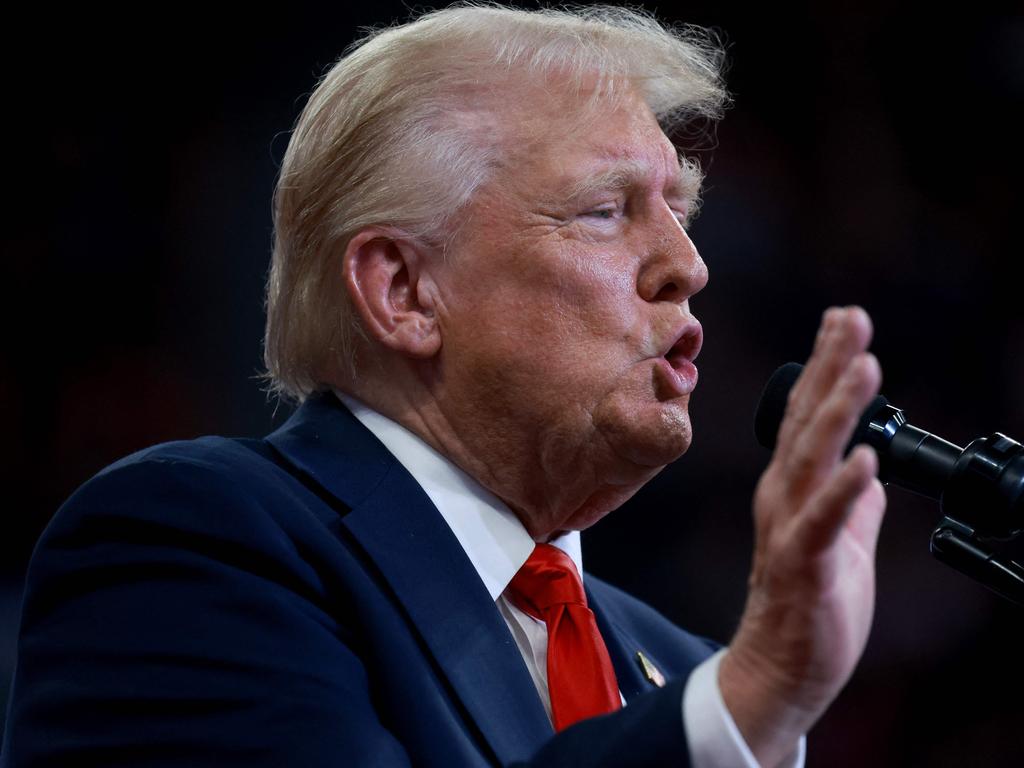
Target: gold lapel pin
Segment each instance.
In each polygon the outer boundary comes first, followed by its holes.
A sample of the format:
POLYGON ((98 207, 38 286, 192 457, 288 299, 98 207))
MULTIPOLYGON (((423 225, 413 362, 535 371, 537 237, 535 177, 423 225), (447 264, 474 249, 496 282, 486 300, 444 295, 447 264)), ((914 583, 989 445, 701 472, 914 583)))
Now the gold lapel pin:
POLYGON ((665 686, 666 681, 663 675, 641 651, 637 651, 636 657, 644 675, 651 683, 660 688, 665 686))

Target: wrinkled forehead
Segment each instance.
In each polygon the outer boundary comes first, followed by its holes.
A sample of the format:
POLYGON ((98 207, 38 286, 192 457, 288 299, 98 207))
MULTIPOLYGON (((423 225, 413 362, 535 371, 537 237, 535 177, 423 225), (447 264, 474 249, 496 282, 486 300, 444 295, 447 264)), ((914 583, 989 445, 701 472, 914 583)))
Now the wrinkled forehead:
POLYGON ((505 134, 519 145, 536 147, 558 138, 577 139, 592 134, 612 116, 631 115, 637 128, 641 127, 660 137, 664 136, 652 111, 638 85, 624 77, 600 76, 596 74, 584 81, 562 79, 550 75, 535 81, 519 78, 511 78, 504 93, 490 104, 506 127, 505 134))
POLYGON ((683 194, 700 185, 689 166, 681 163, 678 151, 665 134, 641 93, 625 81, 609 92, 599 93, 571 88, 545 87, 526 87, 505 99, 496 114, 500 125, 492 136, 501 145, 494 162, 495 179, 503 176, 504 183, 522 183, 542 175, 550 184, 561 186, 567 194, 578 194, 591 180, 580 177, 599 175, 610 185, 621 186, 653 174, 664 178, 666 186, 683 194))

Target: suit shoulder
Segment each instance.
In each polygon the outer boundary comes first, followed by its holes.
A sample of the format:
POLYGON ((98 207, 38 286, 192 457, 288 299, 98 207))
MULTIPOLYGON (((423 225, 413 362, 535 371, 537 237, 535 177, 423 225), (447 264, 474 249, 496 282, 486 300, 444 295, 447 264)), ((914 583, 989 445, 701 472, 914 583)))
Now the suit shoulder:
POLYGON ((207 502, 234 507, 241 505, 266 506, 273 498, 281 507, 279 494, 294 497, 297 484, 278 458, 273 448, 264 440, 207 436, 191 440, 162 443, 131 454, 104 468, 78 488, 67 500, 60 511, 101 502, 105 505, 127 506, 142 499, 149 505, 178 500, 201 506, 207 502))
POLYGON ((274 460, 272 451, 263 441, 204 436, 194 440, 165 443, 139 451, 108 466, 78 488, 59 509, 39 542, 52 544, 59 539, 80 540, 83 536, 115 535, 121 538, 141 526, 168 531, 199 533, 222 540, 279 539, 282 528, 293 529, 302 524, 307 527, 328 513, 274 460))
POLYGON ((265 476, 268 469, 276 465, 272 458, 271 449, 262 441, 210 436, 195 439, 169 442, 149 447, 118 460, 97 473, 86 485, 102 479, 109 482, 150 475, 204 475, 210 477, 221 477, 230 482, 256 481, 265 476))
POLYGON ((215 583, 242 573, 257 574, 267 583, 287 584, 294 593, 314 592, 319 578, 306 556, 309 552, 338 551, 330 528, 338 514, 273 461, 267 448, 217 436, 151 447, 114 463, 83 484, 56 512, 34 548, 26 579, 26 603, 36 615, 71 592, 95 581, 132 581, 147 573, 162 584, 201 579, 215 583))

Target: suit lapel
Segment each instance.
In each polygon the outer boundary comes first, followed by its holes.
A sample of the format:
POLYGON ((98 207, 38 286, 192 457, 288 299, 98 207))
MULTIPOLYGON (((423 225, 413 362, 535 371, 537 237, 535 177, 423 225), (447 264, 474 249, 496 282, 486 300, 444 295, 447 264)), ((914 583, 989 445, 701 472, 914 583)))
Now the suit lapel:
POLYGON ((455 537, 422 489, 375 437, 330 394, 311 397, 282 428, 266 439, 293 464, 352 510, 341 520, 374 562, 470 716, 502 764, 528 758, 550 737, 552 730, 517 647, 487 591, 455 537))
POLYGON ((637 654, 643 650, 640 644, 630 635, 610 620, 600 601, 596 598, 590 589, 586 588, 588 605, 594 613, 600 633, 605 642, 613 665, 620 690, 627 702, 644 692, 658 687, 643 674, 637 654))

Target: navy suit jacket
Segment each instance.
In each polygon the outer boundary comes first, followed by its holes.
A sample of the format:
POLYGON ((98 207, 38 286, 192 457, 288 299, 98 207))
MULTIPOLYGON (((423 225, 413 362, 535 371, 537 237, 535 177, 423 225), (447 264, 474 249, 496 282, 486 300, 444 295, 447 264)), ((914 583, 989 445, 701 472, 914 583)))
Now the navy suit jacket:
POLYGON ((628 706, 617 713, 583 722, 555 736, 511 633, 460 545, 432 503, 400 463, 330 394, 312 397, 277 431, 262 441, 210 437, 156 446, 106 468, 76 492, 59 511, 37 545, 28 574, 16 670, 8 713, 2 768, 57 766, 295 766, 594 766, 687 765, 680 701, 687 675, 713 651, 713 644, 683 632, 647 606, 588 574, 584 582, 628 706), (641 672, 636 653, 641 650, 670 681, 659 690, 641 672))

